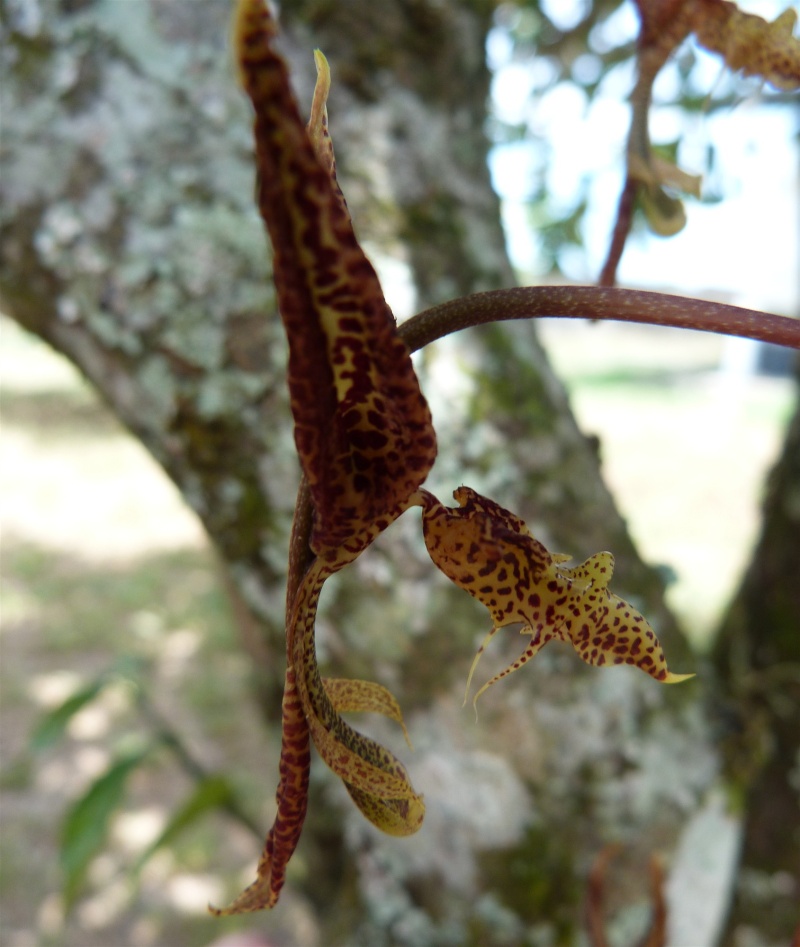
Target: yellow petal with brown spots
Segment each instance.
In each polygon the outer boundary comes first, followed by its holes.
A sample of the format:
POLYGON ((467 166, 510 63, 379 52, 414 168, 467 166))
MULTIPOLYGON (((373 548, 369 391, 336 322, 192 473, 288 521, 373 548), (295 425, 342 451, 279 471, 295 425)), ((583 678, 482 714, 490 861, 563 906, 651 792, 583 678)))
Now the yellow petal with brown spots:
POLYGON ((789 91, 800 88, 800 41, 793 35, 799 15, 791 7, 783 11, 772 23, 759 16, 741 11, 734 3, 715 0, 710 3, 698 4, 694 10, 694 27, 699 43, 708 49, 723 56, 729 68, 735 71, 741 70, 745 76, 761 76, 777 88, 789 91))
POLYGON ((399 704, 390 691, 381 685, 371 681, 333 678, 323 678, 322 682, 326 692, 335 710, 340 713, 355 712, 373 712, 388 717, 398 723, 402 729, 407 744, 413 749, 399 704))
POLYGON ((421 796, 413 795, 406 799, 392 799, 388 800, 361 790, 345 781, 345 786, 352 799, 364 816, 374 825, 386 834, 398 837, 405 837, 415 833, 421 826, 424 818, 425 810, 421 796))

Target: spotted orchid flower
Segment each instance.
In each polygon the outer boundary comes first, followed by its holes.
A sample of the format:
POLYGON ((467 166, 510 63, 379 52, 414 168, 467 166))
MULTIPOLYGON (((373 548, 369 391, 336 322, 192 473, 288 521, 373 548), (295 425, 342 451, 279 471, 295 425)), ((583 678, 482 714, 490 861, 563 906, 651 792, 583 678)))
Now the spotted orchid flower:
POLYGON ((397 328, 374 271, 356 240, 346 203, 337 183, 326 109, 330 75, 324 55, 315 53, 318 74, 309 124, 304 126, 291 91, 286 65, 271 46, 277 29, 264 0, 238 0, 234 22, 234 41, 243 86, 253 105, 259 207, 273 247, 273 268, 279 308, 289 344, 288 382, 296 446, 303 474, 292 534, 286 616, 287 665, 282 712, 282 742, 276 812, 253 883, 229 906, 215 914, 237 914, 275 906, 307 812, 311 741, 366 818, 386 833, 403 837, 419 830, 426 810, 403 765, 389 750, 352 728, 340 715, 361 710, 382 714, 399 723, 410 745, 398 702, 382 685, 366 681, 322 678, 318 665, 314 637, 319 596, 326 580, 358 557, 385 528, 411 506, 422 506, 425 540, 434 563, 457 584, 486 603, 496 623, 479 655, 499 626, 522 620, 532 637, 526 655, 509 670, 521 665, 551 637, 570 637, 583 658, 593 664, 633 662, 664 682, 679 678, 669 674, 652 630, 645 620, 607 590, 614 559, 602 552, 574 570, 563 567, 564 556, 551 556, 516 516, 464 487, 455 493, 463 508, 450 511, 421 487, 437 455, 431 416, 412 366, 409 348, 397 328))
POLYGON ((289 343, 288 381, 297 450, 314 511, 309 553, 294 595, 287 602, 287 669, 283 705, 283 731, 277 813, 258 867, 256 881, 220 915, 274 907, 284 882, 286 866, 298 842, 306 812, 310 761, 309 736, 327 765, 343 779, 352 798, 367 818, 389 834, 406 835, 419 829, 425 808, 400 761, 384 747, 354 730, 340 716, 346 711, 374 711, 403 722, 397 702, 382 686, 364 681, 322 680, 314 647, 314 627, 320 592, 326 579, 352 561, 404 510, 434 463, 436 442, 428 406, 420 390, 407 346, 400 337, 375 272, 356 240, 347 207, 336 180, 333 150, 327 127, 326 103, 330 78, 325 58, 317 52, 318 80, 308 127, 304 126, 291 91, 286 65, 272 47, 276 26, 263 0, 239 0, 234 21, 234 40, 243 85, 253 104, 259 207, 273 246, 273 267, 280 312, 289 343))
POLYGON ((521 633, 531 638, 522 655, 480 688, 473 703, 492 685, 524 665, 549 641, 556 639, 571 643, 585 663, 595 666, 634 665, 662 683, 677 683, 692 676, 669 673, 664 653, 650 624, 638 611, 607 588, 613 574, 614 558, 609 552, 596 553, 579 566, 568 568, 563 564, 572 557, 549 553, 542 543, 533 537, 523 520, 464 485, 454 492, 459 508, 447 508, 426 491, 420 491, 423 501, 423 532, 429 555, 440 570, 489 609, 494 624, 477 652, 468 676, 467 695, 478 661, 493 637, 502 627, 522 622, 521 633))

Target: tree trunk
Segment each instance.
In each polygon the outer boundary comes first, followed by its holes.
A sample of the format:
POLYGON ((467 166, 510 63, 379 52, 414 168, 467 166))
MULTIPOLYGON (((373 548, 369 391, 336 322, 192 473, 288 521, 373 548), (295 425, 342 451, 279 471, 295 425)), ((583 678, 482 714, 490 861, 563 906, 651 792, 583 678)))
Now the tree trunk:
POLYGON ((794 930, 800 936, 800 788, 797 781, 800 756, 800 520, 800 404, 788 429, 782 456, 771 473, 765 502, 762 532, 751 563, 718 635, 714 657, 717 669, 724 680, 729 699, 720 709, 725 735, 725 760, 732 787, 745 814, 741 867, 734 905, 725 942, 737 947, 748 942, 752 930, 758 930, 768 943, 788 942, 794 930))
MULTIPOLYGON (((0 288, 6 313, 71 359, 172 478, 204 524, 240 601, 261 630, 266 647, 259 681, 272 727, 279 718, 286 546, 298 474, 284 383, 285 345, 269 278, 267 242, 254 208, 249 114, 229 60, 227 3, 44 0, 17 6, 9 17, 11 65, 6 74, 0 246, 0 288)), ((587 870, 605 843, 624 842, 610 902, 623 943, 630 943, 650 896, 645 868, 653 852, 669 855, 717 779, 717 761, 696 684, 669 690, 630 670, 592 671, 554 645, 511 682, 484 697, 478 726, 460 707, 465 676, 476 642, 488 628, 487 615, 433 570, 419 542, 418 524, 406 517, 335 582, 320 617, 321 648, 332 674, 380 680, 396 691, 418 748, 408 764, 415 784, 425 793, 429 816, 420 834, 402 843, 373 833, 315 761, 319 787, 298 857, 314 868, 293 884, 315 908, 321 944, 573 943, 581 926, 587 870)), ((284 3, 284 49, 293 66, 302 103, 310 102, 313 45, 322 46, 332 65, 331 124, 342 182, 361 238, 378 259, 400 261, 411 276, 418 307, 512 281, 486 167, 485 112, 489 83, 483 50, 493 4, 354 0, 344 4, 284 3)), ((496 327, 440 343, 419 360, 423 387, 432 402, 441 448, 432 487, 442 498, 464 481, 523 516, 550 547, 583 557, 605 547, 617 558, 616 592, 635 601, 654 622, 674 668, 687 671, 688 651, 663 604, 661 581, 639 559, 601 478, 595 447, 579 431, 531 326, 496 327), (455 359, 468 367, 455 397, 445 376, 455 359)), ((686 884, 670 906, 675 917, 700 904, 686 884)))

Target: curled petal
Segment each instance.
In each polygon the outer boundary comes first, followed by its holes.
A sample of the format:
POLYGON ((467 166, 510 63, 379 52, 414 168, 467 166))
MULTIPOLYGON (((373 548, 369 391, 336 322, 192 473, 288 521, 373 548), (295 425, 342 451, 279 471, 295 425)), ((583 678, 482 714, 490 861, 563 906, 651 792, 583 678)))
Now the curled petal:
POLYGON ((409 748, 413 749, 409 734, 405 725, 400 707, 396 699, 389 690, 377 683, 362 680, 323 678, 323 686, 334 708, 338 713, 355 712, 374 712, 390 718, 400 725, 409 748))
POLYGON ((681 200, 668 194, 661 188, 657 186, 644 186, 639 193, 641 205, 650 228, 657 236, 668 237, 673 236, 682 231, 687 221, 686 211, 681 200))
POLYGON ((386 834, 398 837, 405 837, 415 833, 421 826, 424 818, 425 810, 421 797, 415 794, 403 799, 386 799, 358 788, 352 784, 345 782, 346 788, 352 799, 364 816, 374 825, 386 834))
POLYGON ((395 755, 376 741, 356 731, 340 715, 339 710, 371 710, 386 714, 402 724, 399 708, 390 693, 378 685, 355 681, 324 683, 319 673, 314 644, 314 625, 319 594, 330 569, 320 560, 315 560, 300 587, 294 610, 292 639, 293 647, 292 663, 296 675, 298 692, 314 744, 326 764, 342 779, 362 812, 380 828, 396 835, 412 834, 421 826, 424 815, 424 804, 413 788, 405 768, 395 755))
POLYGON ((410 740, 397 701, 386 688, 372 682, 343 679, 321 679, 317 666, 313 636, 319 592, 331 571, 321 560, 315 560, 300 586, 291 619, 288 639, 291 657, 287 671, 283 705, 283 734, 278 795, 278 810, 258 866, 256 880, 226 909, 210 908, 213 915, 233 915, 274 907, 285 880, 286 866, 298 842, 306 812, 309 775, 309 733, 327 766, 342 778, 351 797, 363 814, 381 830, 395 836, 411 835, 421 827, 425 812, 423 800, 413 789, 404 766, 389 750, 350 727, 339 713, 366 711, 380 713, 399 723, 410 746, 410 740))
MULTIPOLYGON (((374 712, 389 717, 400 725, 408 746, 413 749, 398 702, 386 688, 374 682, 357 680, 324 678, 323 683, 326 693, 337 713, 356 712, 374 712)), ((406 836, 417 831, 424 818, 424 807, 420 797, 415 795, 398 799, 387 799, 358 788, 345 779, 345 785, 352 799, 367 819, 387 834, 398 836, 406 836)))
POLYGON ((307 127, 308 136, 318 161, 327 171, 342 212, 349 218, 346 202, 336 177, 336 164, 332 141, 328 127, 327 101, 331 84, 331 74, 327 59, 320 50, 314 50, 314 57, 317 75, 309 121, 307 127))
POLYGON ((631 177, 647 185, 654 186, 665 185, 683 193, 691 195, 697 198, 701 197, 702 181, 702 176, 689 173, 681 169, 671 162, 654 153, 650 154, 645 158, 636 152, 630 152, 628 159, 628 170, 631 177))

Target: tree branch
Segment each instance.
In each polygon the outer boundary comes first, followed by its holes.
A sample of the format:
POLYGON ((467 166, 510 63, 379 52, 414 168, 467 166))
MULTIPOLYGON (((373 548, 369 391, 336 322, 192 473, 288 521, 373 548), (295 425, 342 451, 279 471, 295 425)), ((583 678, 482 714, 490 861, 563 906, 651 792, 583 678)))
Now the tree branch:
POLYGON ((646 291, 592 286, 543 286, 494 290, 459 298, 423 311, 399 326, 400 333, 413 352, 455 331, 500 321, 546 317, 619 321, 697 330, 747 338, 800 349, 800 320, 720 303, 646 291))

